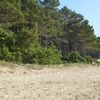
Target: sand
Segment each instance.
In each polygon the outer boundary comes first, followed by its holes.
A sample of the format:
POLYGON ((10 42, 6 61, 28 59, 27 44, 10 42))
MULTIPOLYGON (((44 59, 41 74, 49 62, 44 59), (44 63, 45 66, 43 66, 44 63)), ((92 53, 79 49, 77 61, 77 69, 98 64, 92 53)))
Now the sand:
POLYGON ((0 100, 100 100, 100 67, 92 67, 94 66, 86 67, 76 67, 52 68, 45 68, 40 70, 36 69, 29 69, 21 67, 20 69, 20 67, 12 69, 10 68, 0 66, 0 100))

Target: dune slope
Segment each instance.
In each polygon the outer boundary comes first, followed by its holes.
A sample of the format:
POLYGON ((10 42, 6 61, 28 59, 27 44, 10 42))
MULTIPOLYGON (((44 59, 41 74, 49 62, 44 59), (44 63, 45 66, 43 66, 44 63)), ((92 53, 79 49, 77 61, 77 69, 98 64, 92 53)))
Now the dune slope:
POLYGON ((54 68, 56 69, 50 68, 46 68, 39 70, 29 69, 21 67, 20 69, 20 67, 12 69, 7 67, 2 67, 1 65, 0 70, 0 100, 100 100, 100 68, 98 67, 82 67, 84 68, 77 67, 59 68, 54 68))

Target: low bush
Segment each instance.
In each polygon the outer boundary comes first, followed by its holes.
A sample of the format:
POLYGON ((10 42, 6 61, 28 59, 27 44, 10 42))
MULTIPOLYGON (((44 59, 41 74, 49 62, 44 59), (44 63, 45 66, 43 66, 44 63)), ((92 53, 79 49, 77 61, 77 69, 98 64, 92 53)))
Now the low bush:
POLYGON ((92 63, 93 59, 89 56, 82 56, 77 52, 71 51, 73 52, 68 53, 65 57, 62 57, 63 64, 64 63, 92 63))
POLYGON ((93 58, 89 56, 85 56, 84 58, 86 62, 87 63, 88 63, 92 64, 93 60, 93 58))
POLYGON ((44 47, 39 47, 37 48, 36 48, 31 51, 31 50, 25 54, 24 61, 26 63, 30 63, 43 64, 60 64, 61 62, 59 51, 54 47, 42 48, 44 47))

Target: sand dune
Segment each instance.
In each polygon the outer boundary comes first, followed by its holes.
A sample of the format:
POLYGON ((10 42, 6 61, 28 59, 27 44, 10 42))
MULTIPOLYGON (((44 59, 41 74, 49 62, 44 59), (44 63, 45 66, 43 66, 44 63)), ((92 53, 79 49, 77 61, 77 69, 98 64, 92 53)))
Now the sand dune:
POLYGON ((20 67, 13 69, 5 67, 0 67, 0 100, 100 100, 100 68, 98 67, 93 67, 89 66, 91 67, 81 67, 83 68, 77 67, 59 68, 54 68, 56 69, 50 68, 46 68, 39 70, 29 69, 21 67, 20 69, 20 67))

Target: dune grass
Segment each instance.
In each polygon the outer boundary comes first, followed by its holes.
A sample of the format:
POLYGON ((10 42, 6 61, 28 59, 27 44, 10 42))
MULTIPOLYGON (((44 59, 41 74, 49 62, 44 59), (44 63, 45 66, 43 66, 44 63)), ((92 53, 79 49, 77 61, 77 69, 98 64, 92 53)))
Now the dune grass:
MULTIPOLYGON (((59 68, 72 67, 81 67, 79 68, 92 66, 97 66, 97 65, 88 64, 80 63, 70 63, 55 65, 46 65, 32 64, 26 64, 18 63, 18 64, 10 62, 2 61, 0 61, 0 66, 3 67, 14 68, 12 69, 16 68, 20 68, 20 67, 33 69, 40 70, 44 68, 59 68)), ((100 66, 99 64, 98 67, 99 66, 100 66)))

